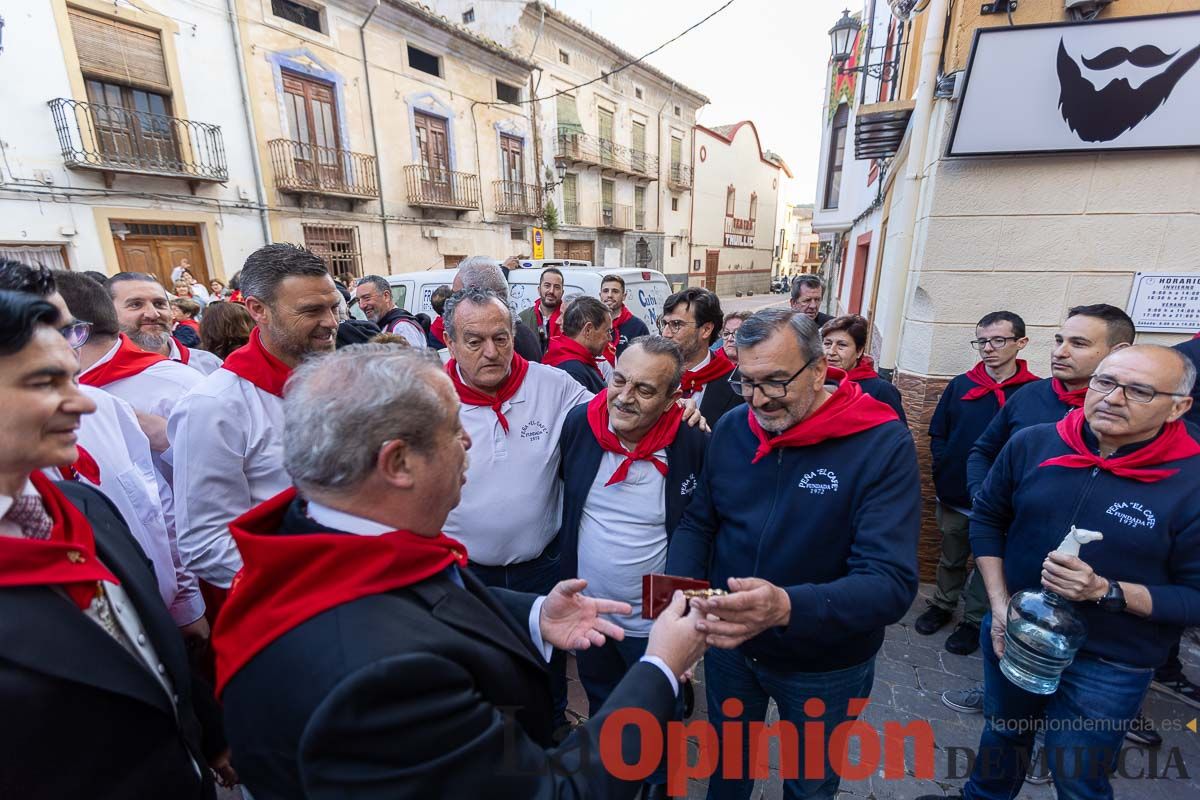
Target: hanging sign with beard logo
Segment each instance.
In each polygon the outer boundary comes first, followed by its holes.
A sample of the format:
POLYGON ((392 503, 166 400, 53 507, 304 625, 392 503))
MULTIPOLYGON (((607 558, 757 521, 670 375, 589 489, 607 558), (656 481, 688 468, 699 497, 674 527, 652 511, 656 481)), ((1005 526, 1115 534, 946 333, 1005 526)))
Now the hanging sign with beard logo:
POLYGON ((977 29, 947 154, 953 156, 1134 149, 1200 146, 1200 12, 1067 24, 977 29))

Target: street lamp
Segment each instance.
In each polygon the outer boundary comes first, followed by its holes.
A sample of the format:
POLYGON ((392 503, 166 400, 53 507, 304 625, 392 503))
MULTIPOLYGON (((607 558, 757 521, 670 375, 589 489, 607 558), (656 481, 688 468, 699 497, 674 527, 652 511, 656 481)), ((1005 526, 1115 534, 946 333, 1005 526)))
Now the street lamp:
MULTIPOLYGON (((832 48, 831 60, 836 66, 838 75, 848 75, 859 73, 893 83, 898 75, 899 57, 901 52, 900 41, 895 42, 896 53, 893 59, 872 63, 869 50, 864 58, 866 64, 848 68, 843 66, 852 58, 855 38, 860 30, 860 23, 851 17, 848 10, 844 10, 843 15, 829 31, 832 48)), ((870 48, 870 50, 879 50, 884 48, 870 48)))
POLYGON ((832 47, 832 61, 840 67, 851 58, 854 39, 860 28, 859 22, 852 18, 848 9, 844 9, 842 16, 829 31, 832 47))
POLYGON ((544 191, 548 193, 563 183, 567 169, 567 161, 561 157, 555 157, 554 162, 555 171, 557 175, 557 181, 548 181, 544 183, 544 191))

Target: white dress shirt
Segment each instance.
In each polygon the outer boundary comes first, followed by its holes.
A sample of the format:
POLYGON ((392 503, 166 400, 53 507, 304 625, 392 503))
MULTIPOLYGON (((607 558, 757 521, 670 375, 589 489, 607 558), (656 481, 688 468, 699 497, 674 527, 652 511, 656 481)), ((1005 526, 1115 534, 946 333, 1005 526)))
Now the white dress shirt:
MULTIPOLYGON (((186 365, 202 375, 208 375, 220 368, 223 362, 219 357, 212 353, 198 348, 189 348, 189 359, 186 365)), ((167 357, 172 361, 183 363, 181 351, 175 339, 172 337, 168 339, 170 353, 167 357)))
MULTIPOLYGON (((167 418, 179 399, 198 384, 204 378, 196 371, 170 359, 154 363, 135 375, 112 382, 101 388, 125 401, 138 411, 167 418)), ((112 359, 120 345, 119 339, 109 351, 87 370, 84 375, 98 368, 112 359)))
MULTIPOLYGON (((4 536, 16 538, 22 538, 24 534, 20 526, 5 517, 15 501, 16 496, 0 495, 0 536, 4 536)), ((32 482, 27 480, 20 493, 21 496, 32 495, 39 495, 32 482)))
POLYGON ((510 426, 507 434, 491 406, 460 405, 460 419, 472 442, 466 480, 459 505, 449 514, 444 527, 445 533, 465 544, 472 562, 489 566, 501 566, 528 561, 539 556, 557 533, 561 520, 561 495, 559 438, 566 415, 578 403, 587 402, 593 396, 565 371, 531 362, 521 388, 500 407, 510 426))
POLYGON ((227 588, 243 563, 227 525, 235 518, 292 485, 283 465, 283 400, 229 371, 222 368, 202 379, 199 385, 181 399, 168 421, 168 434, 174 454, 175 521, 179 548, 184 564, 202 579, 218 587, 227 588))
POLYGON ((393 323, 386 332, 395 334, 401 336, 414 348, 422 349, 428 346, 428 342, 423 328, 418 324, 406 319, 400 319, 393 323))
MULTIPOLYGON (((710 362, 712 358, 712 352, 706 349, 704 358, 694 367, 688 368, 688 371, 697 371, 707 366, 710 362)), ((695 402, 697 409, 701 404, 706 386, 699 388, 691 397, 695 402)))

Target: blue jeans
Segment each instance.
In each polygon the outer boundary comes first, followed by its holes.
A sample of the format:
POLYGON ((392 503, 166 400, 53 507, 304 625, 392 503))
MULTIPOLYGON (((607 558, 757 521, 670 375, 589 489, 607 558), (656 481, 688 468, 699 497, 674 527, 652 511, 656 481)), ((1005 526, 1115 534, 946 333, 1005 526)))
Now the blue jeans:
MULTIPOLYGON (((847 669, 817 673, 790 672, 775 669, 742 654, 740 650, 723 650, 712 648, 705 656, 705 675, 707 694, 708 718, 720 734, 725 717, 721 705, 726 699, 735 698, 743 703, 744 711, 737 719, 748 726, 749 722, 765 721, 769 698, 778 704, 780 719, 793 723, 799 735, 799 753, 800 777, 784 780, 784 797, 788 800, 803 798, 834 798, 841 780, 829 762, 827 741, 830 733, 849 717, 847 710, 848 701, 855 698, 868 698, 873 684, 875 657, 847 669), (825 754, 824 777, 804 779, 804 723, 823 722, 826 741, 821 748, 825 754), (825 713, 820 717, 806 715, 803 704, 810 698, 818 698, 825 703, 825 713)), ((707 800, 749 800, 755 782, 748 777, 730 779, 721 777, 726 772, 724 763, 719 763, 715 774, 710 778, 707 800)), ((742 734, 742 775, 750 775, 750 735, 747 727, 742 734)))
POLYGON ((1045 696, 1029 693, 1011 683, 1002 673, 990 639, 991 613, 982 619, 981 646, 984 663, 984 727, 972 774, 962 793, 967 800, 1009 800, 1016 796, 1023 784, 1036 725, 1045 724, 1045 756, 1060 800, 1091 800, 1114 797, 1108 775, 1115 767, 1126 730, 1137 714, 1155 671, 1080 654, 1064 672, 1055 694, 1045 696))

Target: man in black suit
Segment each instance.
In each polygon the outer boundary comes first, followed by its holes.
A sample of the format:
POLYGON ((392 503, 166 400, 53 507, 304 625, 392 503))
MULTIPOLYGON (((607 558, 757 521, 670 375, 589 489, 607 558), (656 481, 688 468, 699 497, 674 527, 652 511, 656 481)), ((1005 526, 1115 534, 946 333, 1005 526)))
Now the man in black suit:
POLYGON ((0 296, 0 708, 4 708, 0 742, 0 797, 27 800, 81 798, 203 800, 214 797, 214 786, 201 745, 201 732, 192 705, 193 689, 183 639, 161 600, 151 565, 108 499, 81 483, 50 481, 40 470, 77 461, 76 433, 81 417, 96 408, 75 384, 80 362, 58 329, 59 312, 53 305, 33 295, 3 291, 0 296))
POLYGON ((681 381, 682 398, 695 400, 703 417, 714 428, 720 417, 745 402, 741 395, 734 392, 727 380, 736 367, 722 349, 710 350, 720 335, 724 318, 718 297, 712 292, 702 288, 692 287, 673 294, 665 300, 659 324, 662 335, 675 343, 683 353, 685 368, 681 381))
MULTIPOLYGON (((550 646, 583 650, 623 634, 601 614, 630 612, 628 604, 583 597, 584 581, 564 581, 544 598, 484 586, 466 567, 468 555, 461 544, 440 532, 447 514, 458 503, 471 441, 460 425, 456 392, 439 361, 426 352, 363 344, 297 368, 285 398, 285 464, 297 486, 244 515, 231 526, 245 563, 214 631, 219 680, 237 770, 257 800, 309 798, 514 798, 552 797, 633 798, 640 784, 611 776, 595 753, 601 728, 614 709, 642 708, 663 726, 674 710, 679 679, 703 651, 695 614, 685 616, 681 594, 652 630, 646 654, 614 691, 609 704, 557 748, 551 747, 550 646), (348 397, 345 385, 362 387, 348 397)), ((627 764, 638 760, 636 735, 621 739, 627 764)))

